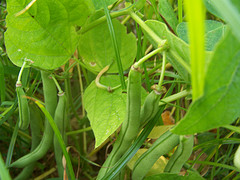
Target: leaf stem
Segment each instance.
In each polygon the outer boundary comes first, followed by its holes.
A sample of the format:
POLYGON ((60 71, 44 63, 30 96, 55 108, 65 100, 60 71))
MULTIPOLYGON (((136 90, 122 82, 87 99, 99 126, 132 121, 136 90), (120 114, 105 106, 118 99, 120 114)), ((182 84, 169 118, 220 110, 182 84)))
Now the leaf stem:
POLYGON ((88 128, 81 129, 74 131, 70 131, 66 133, 67 136, 72 135, 78 134, 84 132, 91 131, 92 129, 92 127, 86 127, 88 128))
POLYGON ((95 83, 98 88, 106 90, 110 92, 111 92, 111 87, 107 86, 104 85, 100 83, 100 79, 103 74, 109 69, 110 65, 108 65, 100 71, 95 80, 95 83))
POLYGON ((191 94, 191 89, 190 91, 188 90, 184 90, 184 91, 177 93, 173 95, 167 97, 160 100, 161 102, 160 101, 159 106, 163 105, 167 103, 171 102, 184 97, 191 94))
POLYGON ((25 67, 27 63, 28 62, 24 61, 22 66, 19 72, 18 77, 16 84, 16 86, 21 86, 22 85, 21 80, 22 74, 25 67))
POLYGON ((163 82, 165 72, 166 62, 166 51, 164 51, 163 54, 162 69, 161 74, 158 85, 158 89, 160 90, 163 82))
POLYGON ((59 92, 58 93, 58 94, 62 94, 63 92, 59 84, 54 75, 49 76, 52 78, 59 92))
POLYGON ((156 49, 155 50, 148 54, 143 57, 133 65, 135 69, 136 68, 137 70, 138 66, 139 68, 141 64, 142 64, 151 57, 158 53, 163 51, 165 48, 166 47, 160 47, 156 49))

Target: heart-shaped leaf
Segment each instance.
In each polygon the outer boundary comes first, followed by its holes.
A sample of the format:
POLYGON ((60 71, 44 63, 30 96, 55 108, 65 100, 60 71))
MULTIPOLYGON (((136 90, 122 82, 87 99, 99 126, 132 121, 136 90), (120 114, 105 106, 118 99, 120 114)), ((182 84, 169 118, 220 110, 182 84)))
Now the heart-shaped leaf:
POLYGON ((74 25, 82 25, 86 20, 90 12, 87 5, 83 0, 37 0, 28 11, 23 14, 16 17, 16 14, 26 7, 30 0, 7 0, 7 7, 8 15, 6 20, 8 29, 5 34, 5 43, 8 55, 12 62, 18 66, 22 65, 24 59, 29 59, 34 62, 33 66, 45 69, 54 69, 61 66, 71 57, 75 50, 79 39, 75 29, 74 25))

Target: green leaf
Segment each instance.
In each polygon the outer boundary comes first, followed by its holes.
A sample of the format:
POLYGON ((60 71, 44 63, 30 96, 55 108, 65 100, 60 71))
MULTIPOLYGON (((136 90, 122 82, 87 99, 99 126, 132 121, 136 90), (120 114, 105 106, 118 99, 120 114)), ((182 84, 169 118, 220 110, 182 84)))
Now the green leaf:
POLYGON ((158 3, 159 11, 161 15, 166 21, 172 29, 175 33, 176 31, 176 29, 178 22, 176 15, 174 12, 174 11, 169 1, 170 0, 159 0, 159 5, 158 3))
POLYGON ((88 6, 85 4, 84 0, 37 0, 28 11, 21 15, 16 17, 15 14, 22 10, 28 4, 30 0, 27 1, 23 0, 7 0, 7 7, 8 15, 6 20, 8 29, 5 34, 5 43, 8 55, 13 63, 21 67, 24 58, 34 61, 33 66, 45 69, 54 69, 59 67, 65 63, 71 57, 75 50, 79 39, 75 29, 74 25, 82 25, 85 21, 89 14, 88 6))
POLYGON ((210 13, 223 20, 224 20, 223 16, 218 12, 212 2, 214 1, 212 0, 203 0, 204 3, 206 8, 210 13))
MULTIPOLYGON (((101 9, 104 7, 100 0, 92 0, 92 1, 94 5, 96 10, 101 9)), ((106 5, 108 6, 116 2, 118 0, 104 0, 106 1, 106 5)))
POLYGON ((174 129, 172 129, 172 132, 178 134, 192 134, 208 130, 232 123, 236 118, 240 116, 240 110, 239 112, 240 102, 239 98, 240 84, 240 44, 239 42, 229 30, 227 35, 218 45, 213 55, 210 63, 208 69, 205 79, 205 84, 204 95, 192 103, 186 115, 174 129))
MULTIPOLYGON (((95 136, 96 141, 95 146, 96 148, 104 142, 110 135, 114 133, 121 124, 125 118, 126 106, 126 97, 127 99, 126 93, 122 93, 121 87, 111 92, 101 89, 96 86, 95 81, 93 81, 87 88, 84 93, 84 106, 88 114, 87 113, 93 131, 95 136)), ((120 84, 119 77, 116 75, 112 75, 110 76, 105 76, 101 77, 101 83, 107 86, 114 87, 120 84)), ((147 94, 146 91, 142 87, 142 105, 147 94)))
MULTIPOLYGON (((205 47, 207 51, 212 51, 219 40, 224 36, 226 29, 225 25, 222 23, 217 21, 211 20, 206 20, 205 23, 205 47)), ((189 43, 188 34, 187 24, 189 23, 183 22, 177 26, 177 33, 179 37, 187 43, 189 43)))
MULTIPOLYGON (((94 133, 96 141, 95 146, 96 148, 100 145, 112 134, 113 134, 123 121, 125 117, 126 105, 126 94, 122 93, 121 87, 111 93, 105 90, 101 89, 96 86, 95 81, 93 81, 87 88, 84 93, 84 106, 87 112, 88 117, 91 124, 92 129, 94 133)), ((109 86, 113 87, 120 84, 118 76, 114 75, 115 76, 107 76, 101 78, 101 83, 109 86)))
MULTIPOLYGON (((185 81, 189 81, 189 76, 187 70, 174 58, 173 53, 176 53, 186 64, 190 66, 190 58, 189 45, 186 44, 183 40, 179 38, 169 31, 166 25, 165 24, 155 20, 148 20, 145 23, 161 38, 163 39, 167 39, 170 47, 168 51, 167 52, 168 60, 178 72, 185 81)), ((157 45, 154 40, 150 38, 151 37, 147 35, 147 36, 152 44, 156 47, 157 47, 157 45)))
POLYGON ((172 180, 194 180, 192 179, 197 180, 204 180, 204 178, 200 176, 200 175, 195 172, 191 171, 188 171, 188 175, 187 176, 183 176, 176 174, 167 173, 163 173, 156 175, 150 176, 143 179, 146 180, 162 180, 160 179, 165 180, 163 179, 172 180))
POLYGON ((240 26, 240 1, 238 0, 212 0, 212 2, 215 7, 219 13, 223 16, 225 21, 228 23, 231 28, 233 33, 238 39, 240 42, 240 36, 239 32, 240 26))
MULTIPOLYGON (((80 36, 79 48, 79 52, 82 57, 83 62, 85 63, 88 68, 94 71, 101 71, 105 67, 110 64, 111 65, 108 71, 112 73, 114 72, 118 72, 115 53, 108 29, 107 21, 97 26, 89 31, 85 33, 80 36)), ((114 19, 112 21, 114 28, 119 49, 122 62, 123 70, 125 70, 131 66, 135 58, 137 50, 136 39, 133 33, 128 34, 125 26, 121 24, 118 20, 114 19)), ((104 15, 104 12, 99 11, 93 16, 89 18, 89 23, 100 17, 104 15)))
POLYGON ((0 179, 9 180, 11 180, 11 177, 6 167, 2 158, 1 152, 0 154, 0 173, 1 171, 0 175, 0 179))

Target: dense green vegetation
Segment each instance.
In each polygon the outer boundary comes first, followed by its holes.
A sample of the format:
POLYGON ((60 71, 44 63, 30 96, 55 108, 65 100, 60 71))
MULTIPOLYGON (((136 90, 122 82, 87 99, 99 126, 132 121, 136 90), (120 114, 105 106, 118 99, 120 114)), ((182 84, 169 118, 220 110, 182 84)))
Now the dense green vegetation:
POLYGON ((234 0, 124 0, 8 0, 0 2, 0 163, 0 179, 6 180, 11 179, 122 179, 145 180, 166 179, 239 179, 240 165, 239 133, 240 99, 240 75, 239 71, 240 59, 240 1, 234 0))

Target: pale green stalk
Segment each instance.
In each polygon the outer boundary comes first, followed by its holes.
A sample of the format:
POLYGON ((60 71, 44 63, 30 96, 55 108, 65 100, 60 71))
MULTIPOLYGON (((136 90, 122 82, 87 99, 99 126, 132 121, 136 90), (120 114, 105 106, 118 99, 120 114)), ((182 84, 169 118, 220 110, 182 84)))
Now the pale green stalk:
POLYGON ((203 93, 204 89, 205 67, 205 50, 204 46, 205 42, 204 38, 205 26, 204 22, 205 18, 205 11, 202 0, 186 0, 185 5, 188 23, 188 27, 190 46, 191 62, 190 60, 191 68, 191 78, 192 82, 193 100, 195 100, 200 97, 203 93))

